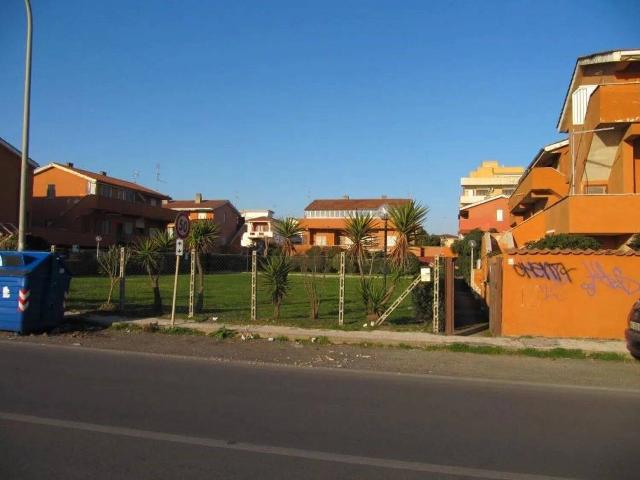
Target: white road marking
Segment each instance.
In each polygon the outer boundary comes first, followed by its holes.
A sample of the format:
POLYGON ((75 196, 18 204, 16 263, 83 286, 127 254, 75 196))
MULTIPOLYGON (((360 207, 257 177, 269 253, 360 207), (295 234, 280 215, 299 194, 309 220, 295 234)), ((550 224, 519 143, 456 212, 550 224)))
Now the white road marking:
POLYGON ((8 412, 0 412, 0 420, 52 427, 136 438, 212 448, 231 450, 251 453, 273 455, 320 461, 420 472, 460 476, 479 479, 502 480, 573 480, 566 477, 559 477, 534 474, 510 472, 419 462, 360 456, 284 447, 261 445, 210 438, 183 435, 74 421, 19 414, 8 412))

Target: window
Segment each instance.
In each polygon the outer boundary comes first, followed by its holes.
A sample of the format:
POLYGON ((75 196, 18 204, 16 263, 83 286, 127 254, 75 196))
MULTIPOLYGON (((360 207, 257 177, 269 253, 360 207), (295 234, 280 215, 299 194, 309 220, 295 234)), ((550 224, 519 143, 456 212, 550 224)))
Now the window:
POLYGON ((152 206, 156 206, 157 203, 155 198, 151 198, 150 201, 150 205, 152 206))
POLYGON ((198 212, 197 215, 197 219, 200 220, 206 220, 207 218, 207 213, 205 212, 198 212))
POLYGON ((126 193, 126 199, 127 201, 132 203, 135 202, 135 195, 133 191, 129 190, 127 190, 126 193))
POLYGON ((129 222, 125 222, 127 223, 124 223, 124 228, 123 228, 125 236, 126 235, 132 235, 133 233, 133 223, 129 222))
POLYGON ((51 184, 47 185, 47 198, 51 199, 55 198, 56 194, 56 189, 55 184, 51 184))
POLYGON ((500 222, 504 221, 503 220, 504 215, 503 214, 503 210, 501 209, 497 209, 496 212, 496 220, 500 222))
POLYGON ((327 239, 325 235, 316 235, 314 239, 314 244, 320 246, 326 246, 327 244, 327 239))
POLYGON ((110 234, 111 232, 111 224, 110 220, 101 220, 99 224, 99 230, 101 234, 110 234))
POLYGON ((387 246, 389 247, 393 247, 396 245, 397 237, 394 235, 388 235, 387 238, 387 246))
POLYGON ((585 193, 588 194, 606 194, 607 192, 607 186, 605 185, 588 185, 586 188, 585 193))
POLYGON ((107 198, 111 196, 111 187, 108 185, 102 185, 102 184, 98 186, 98 193, 100 196, 107 197, 107 198))

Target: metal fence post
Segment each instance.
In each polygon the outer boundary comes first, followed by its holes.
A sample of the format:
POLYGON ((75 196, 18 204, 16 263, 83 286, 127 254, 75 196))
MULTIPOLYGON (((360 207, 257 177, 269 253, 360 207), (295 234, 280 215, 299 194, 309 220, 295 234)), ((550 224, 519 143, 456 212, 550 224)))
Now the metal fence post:
POLYGON ((119 275, 119 310, 124 312, 125 302, 125 252, 125 247, 121 247, 120 250, 119 275))
POLYGON ((445 258, 445 332, 446 335, 454 335, 454 285, 454 262, 452 258, 445 258))
POLYGON ((195 290, 195 283, 196 261, 196 250, 192 249, 190 253, 191 256, 190 261, 190 268, 189 301, 189 307, 188 318, 194 318, 195 290))
POLYGON ((433 320, 432 323, 433 333, 440 333, 440 328, 439 315, 440 311, 439 307, 440 301, 440 257, 436 256, 434 259, 434 274, 433 295, 432 316, 433 320))
POLYGON ((339 314, 338 323, 340 326, 344 325, 344 307, 345 285, 345 252, 341 252, 340 255, 339 283, 339 314))
POLYGON ((257 320, 257 252, 252 250, 251 275, 251 321, 254 322, 257 320))

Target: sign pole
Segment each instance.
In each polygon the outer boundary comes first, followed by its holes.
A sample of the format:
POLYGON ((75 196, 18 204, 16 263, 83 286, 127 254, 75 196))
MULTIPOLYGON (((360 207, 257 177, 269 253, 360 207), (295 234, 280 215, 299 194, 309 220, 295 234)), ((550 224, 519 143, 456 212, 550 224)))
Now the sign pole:
POLYGON ((177 292, 178 278, 179 269, 180 261, 180 255, 176 255, 176 261, 174 281, 173 292, 172 308, 171 317, 171 326, 173 327, 175 323, 175 312, 177 292))
POLYGON ((191 255, 190 262, 190 274, 189 307, 189 311, 188 318, 194 318, 195 290, 195 283, 196 261, 196 250, 192 248, 190 255, 191 255))

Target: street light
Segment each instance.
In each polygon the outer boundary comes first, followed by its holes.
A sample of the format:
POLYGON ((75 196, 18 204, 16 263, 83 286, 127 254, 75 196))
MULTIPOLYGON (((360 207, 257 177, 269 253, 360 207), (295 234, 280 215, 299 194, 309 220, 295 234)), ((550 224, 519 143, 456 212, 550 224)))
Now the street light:
POLYGON ((589 130, 574 131, 570 132, 570 145, 572 166, 571 183, 571 195, 575 195, 576 185, 575 179, 576 171, 576 158, 574 144, 575 142, 574 137, 581 134, 598 132, 614 130, 616 127, 604 127, 606 128, 601 128, 589 130))
POLYGON ((26 43, 25 68, 23 111, 22 142, 21 151, 20 197, 19 202, 18 237, 18 251, 23 251, 25 247, 25 239, 26 217, 28 164, 30 105, 31 77, 32 28, 32 14, 30 0, 24 0, 27 19, 27 38, 26 43))
POLYGON ((385 288, 386 288, 387 270, 387 245, 388 247, 387 238, 388 225, 389 213, 389 208, 387 204, 384 204, 379 207, 378 212, 379 217, 384 221, 384 238, 383 242, 384 248, 383 275, 383 279, 385 288))
POLYGON ((95 239, 97 244, 96 251, 96 259, 99 259, 100 249, 100 242, 102 241, 102 237, 99 235, 95 237, 95 239))

